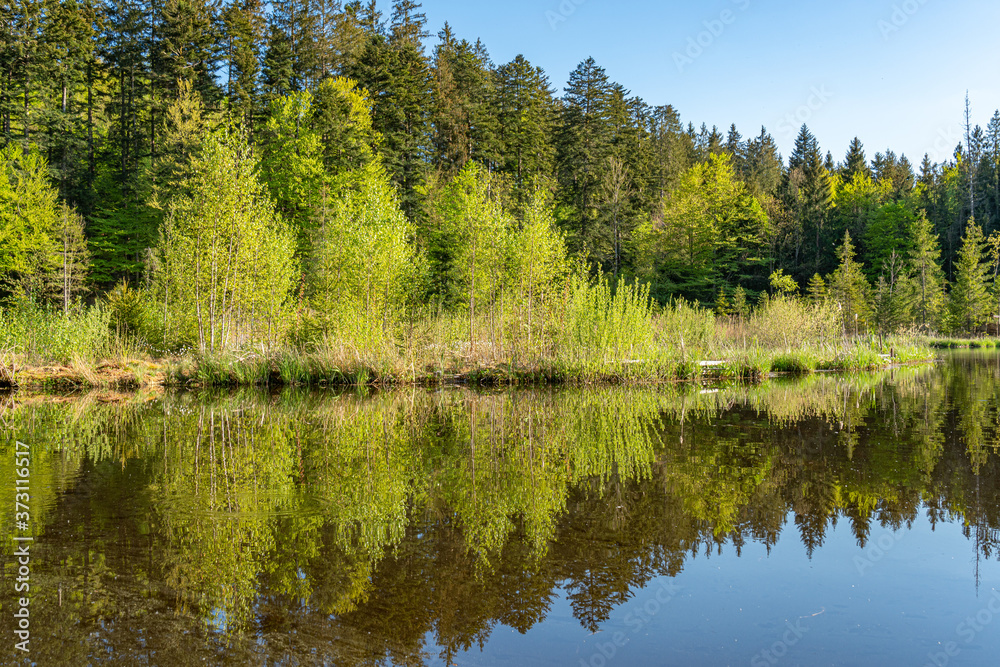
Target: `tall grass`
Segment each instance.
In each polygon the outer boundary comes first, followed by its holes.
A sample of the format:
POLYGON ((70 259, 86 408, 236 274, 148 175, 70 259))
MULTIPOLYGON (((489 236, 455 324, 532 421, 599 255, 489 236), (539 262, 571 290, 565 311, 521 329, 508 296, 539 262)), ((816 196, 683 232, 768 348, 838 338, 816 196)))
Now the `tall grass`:
POLYGON ((108 351, 112 336, 109 326, 109 312, 100 306, 73 308, 67 315, 53 308, 38 305, 28 300, 20 300, 11 307, 0 308, 0 349, 13 350, 25 364, 48 364, 55 363, 69 365, 75 361, 94 362, 108 351))
POLYGON ((121 384, 121 374, 134 373, 133 384, 164 378, 169 383, 209 386, 279 385, 383 385, 401 382, 430 383, 453 381, 488 383, 692 381, 708 376, 756 383, 774 373, 803 375, 819 370, 861 370, 932 358, 931 352, 911 339, 845 339, 834 311, 827 306, 781 297, 769 299, 747 317, 716 317, 711 311, 680 299, 662 307, 652 303, 646 286, 573 275, 534 306, 530 326, 523 311, 502 294, 471 318, 459 308, 416 311, 391 323, 346 322, 334 329, 314 327, 310 313, 300 313, 293 328, 297 333, 283 344, 196 354, 187 349, 167 353, 163 363, 149 363, 147 338, 157 336, 138 294, 120 285, 105 305, 76 309, 68 315, 24 301, 0 310, 0 384, 14 384, 20 366, 62 365, 75 374, 73 381, 84 384, 107 383, 107 365, 115 366, 115 382, 121 384))
POLYGON ((588 378, 611 377, 626 377, 655 373, 662 365, 664 348, 658 344, 653 321, 654 313, 647 286, 621 284, 615 291, 605 277, 594 282, 575 276, 571 279, 562 316, 562 325, 557 331, 555 344, 557 365, 565 372, 588 378))

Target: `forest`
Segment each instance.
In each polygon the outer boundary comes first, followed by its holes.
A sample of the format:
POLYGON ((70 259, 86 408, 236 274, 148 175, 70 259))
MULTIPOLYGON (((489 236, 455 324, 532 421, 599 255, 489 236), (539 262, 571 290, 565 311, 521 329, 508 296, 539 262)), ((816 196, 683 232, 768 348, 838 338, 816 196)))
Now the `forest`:
POLYGON ((1000 111, 978 126, 966 100, 964 139, 947 162, 914 164, 888 147, 870 158, 858 138, 834 157, 804 124, 786 161, 765 127, 745 138, 737 128, 697 127, 670 105, 652 106, 612 80, 592 57, 579 63, 562 89, 523 55, 501 65, 492 61, 485 44, 455 35, 448 23, 433 38, 419 2, 395 0, 387 17, 372 2, 212 0, 23 0, 0 7, 0 281, 0 352, 66 362, 115 346, 119 356, 269 352, 278 349, 334 351, 371 366, 391 356, 394 366, 445 367, 444 355, 515 367, 544 358, 564 369, 709 355, 723 348, 819 346, 872 335, 997 333, 1000 292, 1000 111), (771 346, 764 340, 791 322, 797 333, 771 346))

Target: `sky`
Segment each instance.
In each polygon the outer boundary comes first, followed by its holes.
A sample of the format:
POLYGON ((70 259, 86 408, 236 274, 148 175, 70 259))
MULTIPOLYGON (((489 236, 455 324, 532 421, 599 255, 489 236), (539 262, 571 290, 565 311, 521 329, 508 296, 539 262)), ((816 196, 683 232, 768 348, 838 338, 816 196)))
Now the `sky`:
MULTIPOLYGON (((973 123, 985 126, 1000 105, 1000 40, 1000 4, 994 0, 844 0, 833 2, 777 0, 638 1, 586 0, 511 0, 484 2, 465 0, 424 0, 430 49, 446 20, 461 39, 482 39, 496 64, 506 63, 519 54, 544 69, 560 95, 572 70, 590 55, 611 77, 651 105, 672 104, 686 123, 717 125, 724 134, 733 122, 744 137, 757 135, 765 125, 787 159, 801 123, 807 123, 823 149, 842 161, 851 138, 859 136, 870 158, 887 148, 908 156, 917 167, 926 152, 935 163, 949 159, 964 135, 964 96, 969 93, 973 123)), ((381 0, 380 5, 388 17, 389 3, 381 0)))

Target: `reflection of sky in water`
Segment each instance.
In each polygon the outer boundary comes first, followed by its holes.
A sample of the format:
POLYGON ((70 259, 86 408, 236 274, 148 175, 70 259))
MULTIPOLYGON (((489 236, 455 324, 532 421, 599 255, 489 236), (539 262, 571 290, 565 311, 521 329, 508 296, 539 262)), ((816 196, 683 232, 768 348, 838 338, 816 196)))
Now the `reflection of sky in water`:
MULTIPOLYGON (((747 543, 738 558, 730 545, 706 558, 703 552, 687 562, 669 590, 668 578, 655 579, 614 610, 598 634, 590 635, 575 618, 564 593, 557 597, 546 620, 524 634, 499 626, 491 635, 482 653, 477 646, 454 659, 458 665, 611 665, 746 665, 759 658, 758 664, 875 665, 922 665, 952 641, 959 652, 948 659, 950 665, 993 665, 1000 649, 1000 613, 989 625, 968 624, 967 618, 994 616, 988 605, 1000 592, 1000 563, 983 560, 978 597, 973 576, 974 544, 962 534, 960 522, 939 524, 933 529, 922 513, 910 528, 895 532, 874 526, 868 547, 860 549, 845 520, 828 532, 824 545, 809 558, 794 529, 794 515, 770 553, 760 543, 747 543), (891 544, 884 552, 876 543, 891 544)), ((431 664, 442 664, 430 635, 431 664)))
POLYGON ((210 612, 209 624, 212 629, 217 632, 224 633, 227 629, 227 619, 225 609, 215 608, 210 612))

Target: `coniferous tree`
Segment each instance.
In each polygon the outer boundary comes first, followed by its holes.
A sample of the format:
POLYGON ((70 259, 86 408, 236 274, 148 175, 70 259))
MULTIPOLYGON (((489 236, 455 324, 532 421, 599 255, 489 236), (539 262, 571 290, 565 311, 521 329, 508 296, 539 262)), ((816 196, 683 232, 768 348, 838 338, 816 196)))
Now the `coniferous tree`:
POLYGON ((433 132, 434 160, 438 169, 451 174, 461 169, 467 160, 474 159, 492 169, 499 159, 495 105, 496 97, 495 82, 489 57, 481 43, 471 44, 464 40, 456 40, 447 22, 439 35, 441 42, 435 49, 433 70, 434 90, 434 106, 430 121, 433 132))
POLYGON ((39 102, 36 114, 39 130, 35 135, 35 143, 45 152, 51 173, 58 184, 61 196, 74 203, 90 205, 92 181, 88 138, 92 130, 92 114, 84 93, 88 88, 88 75, 97 64, 97 10, 90 0, 70 0, 49 3, 39 37, 39 54, 42 59, 38 71, 43 77, 38 83, 39 102))
POLYGON ((776 196, 781 185, 784 172, 783 161, 773 138, 762 126, 760 135, 749 141, 747 145, 746 174, 745 180, 750 193, 759 199, 776 196))
POLYGON ((851 182, 857 174, 867 177, 871 177, 871 171, 868 164, 863 145, 859 138, 855 137, 851 142, 845 156, 844 166, 841 172, 844 182, 851 182))
POLYGON ((532 66, 524 57, 519 55, 512 61, 498 68, 496 75, 496 122, 499 147, 500 171, 511 176, 518 197, 522 202, 533 192, 537 179, 550 177, 553 172, 555 149, 552 143, 556 107, 548 79, 540 68, 532 66))
POLYGON ((828 296, 826 281, 817 273, 812 276, 807 286, 807 297, 812 303, 817 304, 822 303, 828 296))
POLYGON ((866 329, 870 313, 870 295, 871 287, 863 271, 863 267, 855 258, 855 249, 849 232, 845 231, 842 243, 837 251, 839 265, 829 279, 829 295, 838 305, 845 335, 858 335, 866 329))
POLYGON ((949 309, 954 328, 967 333, 973 333, 986 322, 991 313, 987 276, 989 268, 985 253, 985 243, 981 227, 971 218, 967 225, 955 263, 955 277, 949 297, 949 309))
MULTIPOLYGON (((389 33, 385 35, 380 27, 371 28, 371 36, 348 75, 371 93, 373 102, 373 127, 381 135, 380 154, 384 165, 400 192, 401 207, 411 220, 417 218, 421 203, 421 192, 428 169, 429 136, 428 117, 432 102, 430 70, 421 42, 426 35, 424 28, 426 20, 424 14, 419 12, 420 5, 409 0, 398 0, 394 3, 389 33)), ((378 21, 377 12, 370 20, 378 21)))
POLYGON ((909 262, 915 284, 915 314, 920 325, 925 328, 936 323, 939 319, 943 304, 944 288, 944 278, 940 263, 940 244, 931 223, 925 215, 918 215, 912 224, 909 262))
POLYGON ((562 223, 569 232, 571 248, 578 250, 596 244, 601 231, 598 227, 598 192, 607 160, 611 153, 612 136, 609 117, 612 87, 605 72, 592 58, 588 58, 571 73, 563 100, 562 116, 557 141, 556 166, 563 206, 567 208, 562 223))
MULTIPOLYGON (((176 99, 179 81, 190 81, 193 90, 209 108, 216 108, 222 92, 216 78, 222 54, 219 28, 219 18, 216 14, 216 4, 207 0, 164 0, 159 7, 158 23, 155 28, 152 58, 154 84, 152 106, 154 113, 158 116, 176 99)), ((155 155, 158 149, 156 132, 160 120, 154 116, 150 121, 153 135, 150 152, 155 155)))
POLYGON ((223 19, 225 42, 226 86, 230 107, 235 117, 252 133, 255 129, 263 108, 260 85, 262 66, 261 60, 267 27, 262 0, 236 0, 224 10, 223 19))
POLYGON ((797 211, 801 224, 802 243, 810 242, 814 272, 819 272, 827 267, 829 257, 826 251, 829 238, 827 226, 828 216, 833 194, 831 184, 830 174, 824 165, 817 140, 804 124, 797 138, 794 150, 790 158, 787 180, 787 191, 793 209, 797 211))

